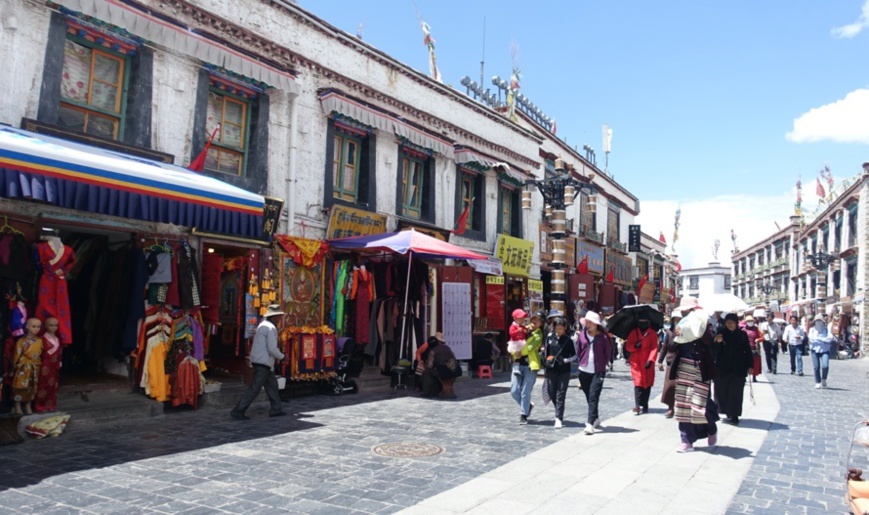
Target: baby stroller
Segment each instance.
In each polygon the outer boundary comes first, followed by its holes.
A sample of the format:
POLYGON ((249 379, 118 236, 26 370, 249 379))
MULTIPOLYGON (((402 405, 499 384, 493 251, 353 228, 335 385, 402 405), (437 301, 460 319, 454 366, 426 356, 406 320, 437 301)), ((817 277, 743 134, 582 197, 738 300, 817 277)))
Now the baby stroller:
POLYGON ((354 339, 347 337, 342 337, 337 340, 338 352, 338 362, 336 371, 336 375, 330 378, 326 386, 327 394, 339 396, 346 392, 357 393, 359 388, 357 382, 351 378, 357 378, 361 373, 364 363, 364 347, 356 344, 354 339))

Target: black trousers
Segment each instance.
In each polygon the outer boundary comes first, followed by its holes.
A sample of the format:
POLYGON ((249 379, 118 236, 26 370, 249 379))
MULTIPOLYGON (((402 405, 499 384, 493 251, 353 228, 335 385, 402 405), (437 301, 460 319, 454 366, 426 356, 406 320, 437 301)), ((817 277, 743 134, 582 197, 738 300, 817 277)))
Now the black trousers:
POLYGON ((767 365, 767 369, 769 372, 776 373, 777 367, 778 345, 774 342, 764 340, 763 345, 767 365))
POLYGON ((560 420, 563 420, 566 396, 570 375, 570 370, 562 373, 547 371, 545 376, 548 380, 549 394, 554 403, 555 411, 555 417, 560 420))
POLYGON ((738 417, 742 415, 744 391, 746 376, 741 374, 719 374, 714 381, 714 397, 721 413, 730 418, 738 417))
POLYGON ((264 387, 270 403, 270 413, 277 413, 282 411, 282 408, 276 376, 272 368, 264 365, 254 364, 254 376, 253 381, 249 388, 231 411, 232 415, 243 415, 253 401, 259 393, 264 387))
POLYGON ((635 406, 648 410, 648 404, 651 392, 651 387, 647 388, 636 386, 634 387, 635 399, 635 406))
POLYGON ((586 398, 588 405, 588 415, 587 424, 593 424, 599 417, 599 401, 605 377, 605 373, 590 373, 579 371, 579 377, 581 388, 586 398))

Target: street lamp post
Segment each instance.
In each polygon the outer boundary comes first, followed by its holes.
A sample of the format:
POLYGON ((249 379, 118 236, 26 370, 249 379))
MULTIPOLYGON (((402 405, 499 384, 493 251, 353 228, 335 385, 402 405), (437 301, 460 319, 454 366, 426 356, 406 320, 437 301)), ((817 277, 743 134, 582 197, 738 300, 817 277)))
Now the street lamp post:
POLYGON ((532 187, 536 187, 542 195, 545 203, 545 216, 552 224, 551 238, 553 257, 551 263, 553 270, 552 274, 550 307, 565 314, 566 288, 565 238, 566 234, 566 208, 572 205, 577 195, 585 188, 592 194, 589 199, 589 210, 593 212, 596 208, 595 189, 592 183, 593 174, 588 178, 588 182, 581 181, 572 175, 572 168, 566 167, 564 162, 560 157, 555 160, 555 175, 544 179, 530 179, 525 182, 526 189, 522 193, 522 209, 531 210, 532 187))
POLYGON ((824 252, 823 247, 819 247, 816 253, 806 255, 806 259, 810 261, 816 270, 820 273, 818 279, 818 297, 823 300, 826 300, 827 296, 826 287, 826 277, 828 267, 837 259, 836 255, 824 252))
POLYGON ((765 282, 758 286, 758 289, 764 294, 766 302, 769 300, 769 296, 776 288, 775 286, 767 282, 765 282))

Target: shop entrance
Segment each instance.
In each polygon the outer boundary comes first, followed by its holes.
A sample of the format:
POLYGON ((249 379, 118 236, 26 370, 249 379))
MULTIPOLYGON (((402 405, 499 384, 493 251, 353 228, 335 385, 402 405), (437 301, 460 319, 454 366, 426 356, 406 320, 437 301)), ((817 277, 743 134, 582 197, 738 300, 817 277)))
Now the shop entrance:
MULTIPOLYGON (((253 289, 258 291, 261 251, 238 244, 203 240, 201 245, 202 253, 202 315, 207 333, 206 359, 208 364, 208 377, 226 379, 238 378, 248 373, 246 359, 249 351, 244 344, 252 337, 258 323, 259 308, 254 306, 253 289)), ((257 294, 257 302, 260 306, 275 301, 271 297, 263 298, 257 294)))
POLYGON ((135 291, 135 268, 141 265, 141 251, 136 244, 135 233, 105 229, 52 224, 45 224, 47 234, 58 236, 66 249, 74 253, 74 261, 66 276, 68 288, 70 323, 73 341, 64 343, 63 357, 59 383, 61 387, 73 387, 98 384, 104 385, 129 386, 129 354, 136 347, 138 319, 130 320, 130 308, 133 302, 142 303, 142 291, 135 291))

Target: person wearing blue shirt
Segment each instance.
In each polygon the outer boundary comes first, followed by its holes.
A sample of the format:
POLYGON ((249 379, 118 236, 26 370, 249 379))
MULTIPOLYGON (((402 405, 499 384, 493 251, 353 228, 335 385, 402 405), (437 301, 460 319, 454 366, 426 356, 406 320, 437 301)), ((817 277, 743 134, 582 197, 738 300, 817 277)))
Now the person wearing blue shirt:
POLYGON ((813 321, 813 326, 809 329, 808 336, 814 372, 815 384, 816 389, 827 387, 827 380, 829 368, 829 356, 834 347, 836 339, 828 328, 822 315, 818 314, 813 321))

